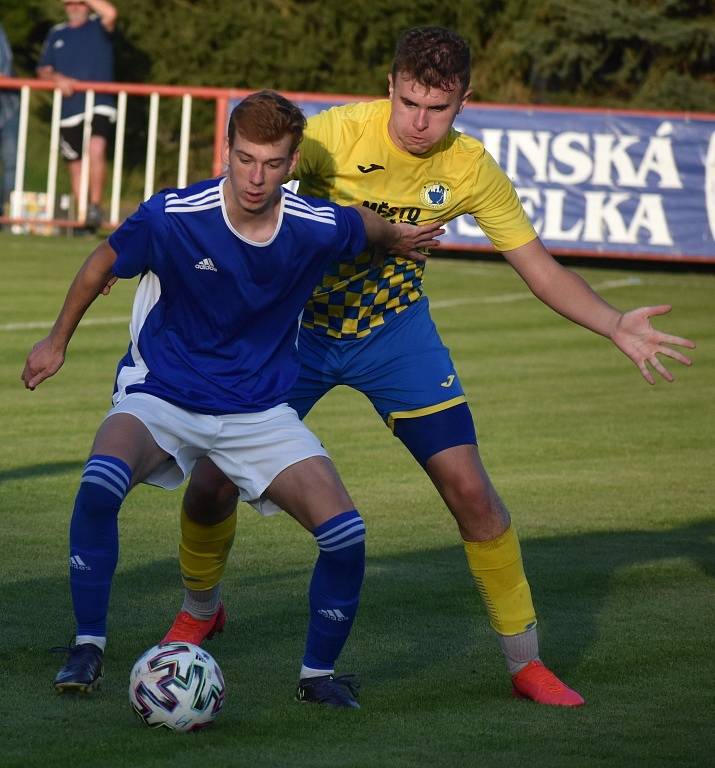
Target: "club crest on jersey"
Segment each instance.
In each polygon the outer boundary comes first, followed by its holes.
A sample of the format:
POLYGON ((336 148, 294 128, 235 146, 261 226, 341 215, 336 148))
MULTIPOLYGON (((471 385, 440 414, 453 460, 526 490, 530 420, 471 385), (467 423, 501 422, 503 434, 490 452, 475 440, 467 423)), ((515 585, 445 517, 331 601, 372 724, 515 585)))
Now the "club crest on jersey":
POLYGON ((434 181, 423 186, 420 197, 425 206, 432 209, 441 208, 447 204, 451 196, 451 190, 444 182, 434 181))

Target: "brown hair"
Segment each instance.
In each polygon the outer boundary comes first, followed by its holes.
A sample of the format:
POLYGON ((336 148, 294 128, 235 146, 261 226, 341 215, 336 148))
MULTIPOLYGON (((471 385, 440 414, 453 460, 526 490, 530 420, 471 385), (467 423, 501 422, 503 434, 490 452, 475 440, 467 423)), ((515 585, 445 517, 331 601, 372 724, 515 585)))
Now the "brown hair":
POLYGON ((397 42, 392 69, 393 80, 400 74, 408 76, 424 86, 449 91, 459 86, 463 95, 469 87, 471 75, 471 57, 469 45, 462 37, 444 27, 422 26, 408 29, 401 34, 397 42))
POLYGON ((235 137, 237 132, 250 141, 258 143, 273 143, 279 141, 287 134, 294 136, 290 152, 295 151, 302 139, 306 120, 300 108, 273 90, 263 90, 247 96, 234 108, 230 116, 227 132, 229 147, 233 147, 235 137))

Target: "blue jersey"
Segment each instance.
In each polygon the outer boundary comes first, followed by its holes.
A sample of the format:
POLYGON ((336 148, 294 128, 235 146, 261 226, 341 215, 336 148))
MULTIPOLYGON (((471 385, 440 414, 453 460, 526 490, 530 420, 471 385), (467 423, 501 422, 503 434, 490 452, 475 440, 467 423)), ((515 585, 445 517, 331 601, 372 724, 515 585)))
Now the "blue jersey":
MULTIPOLYGON (((72 78, 87 81, 110 82, 114 80, 114 69, 112 35, 103 26, 99 18, 94 16, 79 27, 72 27, 65 23, 54 26, 50 31, 45 41, 38 66, 51 66, 55 71, 72 78)), ((79 124, 85 108, 85 92, 77 92, 62 100, 61 125, 66 126, 79 124)), ((96 93, 94 113, 105 114, 113 120, 116 114, 114 96, 96 93)))
POLYGON ((146 392, 193 412, 219 414, 263 411, 287 400, 287 394, 297 378, 300 365, 296 345, 302 309, 325 268, 335 259, 358 255, 366 246, 365 229, 358 211, 283 190, 276 231, 266 243, 251 242, 234 229, 227 216, 224 194, 226 179, 211 179, 180 190, 164 190, 148 200, 110 236, 109 243, 118 255, 112 272, 118 277, 127 278, 142 274, 132 312, 130 348, 118 365, 115 401, 124 393, 146 392))

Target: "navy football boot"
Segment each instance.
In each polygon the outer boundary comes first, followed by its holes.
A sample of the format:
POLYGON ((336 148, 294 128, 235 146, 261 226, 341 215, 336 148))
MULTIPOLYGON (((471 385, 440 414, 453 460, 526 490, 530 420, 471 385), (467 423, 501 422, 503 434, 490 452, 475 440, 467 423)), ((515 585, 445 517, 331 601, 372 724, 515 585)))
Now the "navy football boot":
POLYGON ((301 703, 313 703, 322 704, 334 708, 359 708, 360 706, 356 699, 359 688, 358 678, 354 675, 344 675, 337 677, 330 674, 321 676, 301 679, 298 684, 295 699, 301 703))
POLYGON ((51 649, 58 652, 67 652, 69 657, 64 666, 60 669, 55 678, 53 684, 56 690, 61 693, 68 692, 75 692, 88 693, 99 687, 103 674, 103 650, 91 643, 86 643, 63 648, 51 649))

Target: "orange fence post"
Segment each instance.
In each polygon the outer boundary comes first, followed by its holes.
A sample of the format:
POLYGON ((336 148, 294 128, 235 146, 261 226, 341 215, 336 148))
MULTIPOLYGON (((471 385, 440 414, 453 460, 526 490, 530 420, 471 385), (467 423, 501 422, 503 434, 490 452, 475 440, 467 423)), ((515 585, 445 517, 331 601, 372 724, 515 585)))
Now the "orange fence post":
POLYGON ((222 174, 224 165, 222 156, 224 139, 226 132, 228 98, 226 95, 216 98, 215 112, 214 141, 212 175, 216 177, 222 174))

